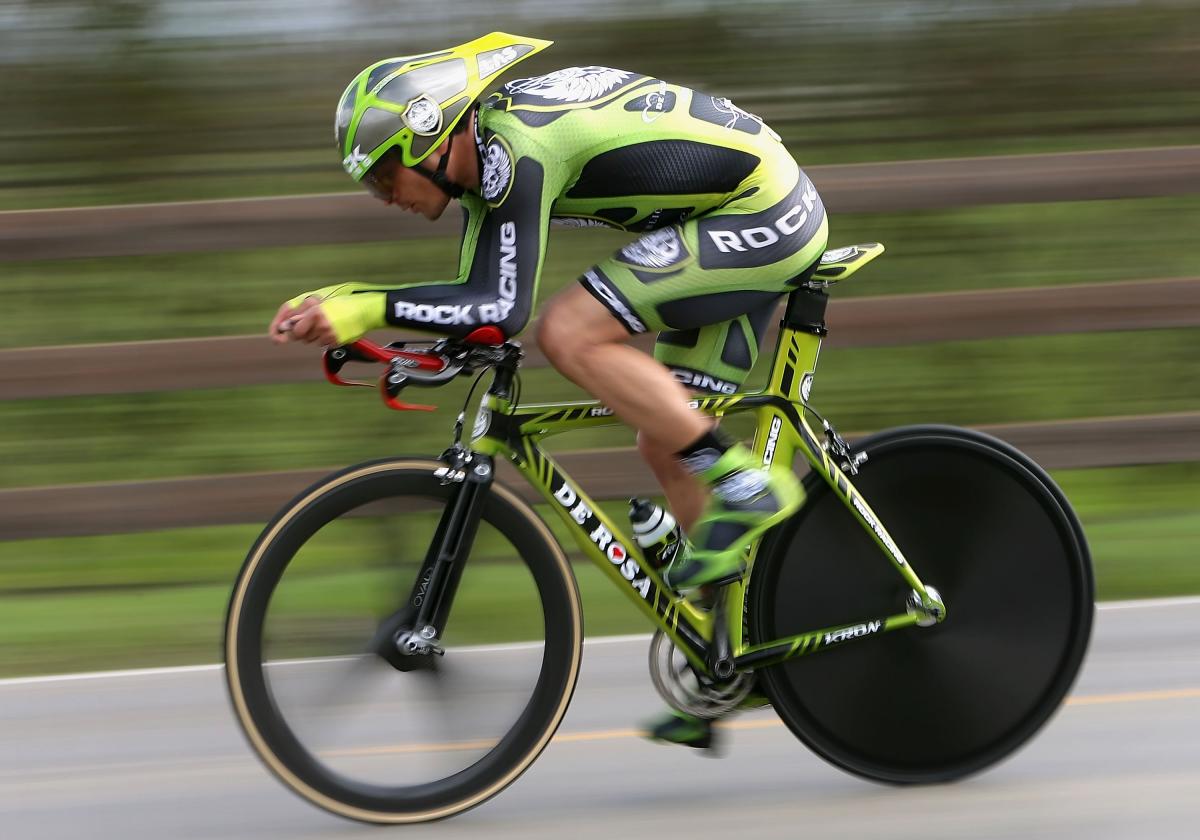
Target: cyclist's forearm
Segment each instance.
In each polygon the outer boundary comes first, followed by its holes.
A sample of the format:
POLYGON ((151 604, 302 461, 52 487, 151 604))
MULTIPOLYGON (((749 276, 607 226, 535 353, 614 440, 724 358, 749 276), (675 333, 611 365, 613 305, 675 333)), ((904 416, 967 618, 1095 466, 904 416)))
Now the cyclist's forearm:
POLYGON ((428 330, 458 337, 464 336, 481 326, 492 325, 499 327, 506 336, 511 337, 520 332, 529 320, 533 301, 532 289, 521 289, 510 279, 493 286, 494 278, 483 281, 479 278, 472 278, 465 283, 412 286, 390 290, 386 294, 385 318, 389 325, 428 330))
POLYGON ((460 337, 483 325, 497 325, 508 337, 517 334, 528 321, 532 304, 532 294, 518 294, 515 282, 500 283, 499 288, 489 288, 490 283, 460 282, 398 286, 357 283, 342 284, 308 292, 293 299, 290 304, 295 307, 310 296, 322 299, 322 309, 340 343, 352 341, 371 330, 389 326, 422 330, 460 337))

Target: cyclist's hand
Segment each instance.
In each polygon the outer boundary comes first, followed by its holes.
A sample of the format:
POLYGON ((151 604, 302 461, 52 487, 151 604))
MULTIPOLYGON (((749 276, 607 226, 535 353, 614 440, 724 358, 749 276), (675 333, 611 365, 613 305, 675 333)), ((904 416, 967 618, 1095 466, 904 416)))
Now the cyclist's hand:
POLYGON ((274 343, 283 344, 289 341, 301 341, 329 346, 336 344, 334 330, 321 308, 322 299, 311 295, 299 304, 298 308, 285 303, 280 307, 269 328, 269 336, 274 343))

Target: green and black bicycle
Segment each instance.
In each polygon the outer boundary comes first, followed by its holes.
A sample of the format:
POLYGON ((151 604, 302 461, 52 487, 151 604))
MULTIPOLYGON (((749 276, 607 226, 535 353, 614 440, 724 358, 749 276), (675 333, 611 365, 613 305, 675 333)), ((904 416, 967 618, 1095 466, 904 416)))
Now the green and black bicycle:
POLYGON ((445 818, 483 802, 515 780, 550 742, 568 707, 582 661, 583 619, 573 567, 538 511, 494 477, 498 461, 510 460, 588 557, 657 627, 650 660, 653 680, 668 702, 687 712, 715 716, 740 704, 752 687, 763 693, 791 732, 823 758, 852 773, 888 783, 942 783, 985 768, 1021 747, 1056 711, 1077 674, 1090 636, 1094 584, 1085 537, 1069 503, 1048 475, 1020 451, 983 433, 945 426, 914 426, 888 430, 849 444, 822 418, 820 435, 810 426, 808 398, 825 327, 826 287, 851 275, 884 250, 876 243, 826 252, 815 274, 787 300, 768 384, 761 391, 696 399, 695 405, 716 417, 751 411, 757 423, 753 447, 765 466, 786 469, 800 453, 809 464, 802 510, 751 548, 751 573, 702 608, 666 588, 622 523, 602 509, 540 446, 546 436, 615 422, 610 411, 597 403, 519 405, 520 345, 476 332, 472 339, 381 347, 365 342, 325 351, 326 374, 337 383, 347 360, 383 362, 383 398, 397 409, 403 387, 440 385, 466 373, 492 373, 468 443, 463 441, 463 409, 452 445, 439 457, 386 459, 347 468, 303 491, 269 524, 250 552, 231 595, 225 639, 228 684, 237 716, 254 750, 283 782, 311 802, 345 817, 382 824, 445 818))

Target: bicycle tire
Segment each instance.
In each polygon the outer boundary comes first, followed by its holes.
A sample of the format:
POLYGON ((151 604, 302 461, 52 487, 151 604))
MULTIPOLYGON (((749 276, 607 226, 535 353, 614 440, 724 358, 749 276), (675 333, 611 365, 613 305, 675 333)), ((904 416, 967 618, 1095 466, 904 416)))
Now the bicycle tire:
MULTIPOLYGON (((562 720, 576 684, 582 652, 582 618, 578 588, 565 554, 547 527, 525 503, 505 487, 494 483, 484 496, 481 525, 493 528, 508 541, 533 580, 544 618, 545 643, 534 689, 511 729, 491 745, 478 761, 448 777, 413 786, 367 784, 335 772, 301 742, 276 700, 265 662, 263 627, 276 590, 297 553, 323 527, 366 505, 379 505, 391 499, 421 500, 435 508, 449 499, 452 487, 442 485, 432 472, 443 464, 424 459, 390 459, 358 465, 331 475, 298 495, 272 520, 251 549, 234 586, 227 613, 225 636, 226 681, 236 716, 254 752, 285 785, 315 805, 346 818, 373 823, 411 823, 445 818, 479 804, 511 784, 545 748, 562 720)), ((378 664, 391 680, 394 672, 378 664)), ((444 662, 457 653, 448 649, 444 662)))
MULTIPOLYGON (((946 426, 917 426, 889 430, 863 440, 851 449, 869 454, 854 482, 926 585, 937 587, 948 606, 946 619, 934 627, 898 630, 760 670, 763 687, 784 722, 802 742, 833 765, 868 779, 897 784, 946 782, 982 770, 1015 752, 1051 718, 1075 680, 1087 648, 1094 609, 1094 585, 1086 539, 1070 505, 1047 473, 1015 448, 982 433, 946 426)), ((827 484, 813 472, 804 481, 809 496, 799 514, 771 535, 752 571, 749 628, 753 638, 762 641, 901 612, 908 589, 902 578, 827 484)))

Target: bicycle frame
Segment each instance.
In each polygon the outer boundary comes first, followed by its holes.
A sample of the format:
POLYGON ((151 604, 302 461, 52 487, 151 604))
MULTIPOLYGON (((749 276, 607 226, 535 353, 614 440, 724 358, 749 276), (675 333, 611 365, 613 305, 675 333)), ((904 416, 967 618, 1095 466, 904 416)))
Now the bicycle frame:
MULTIPOLYGON (((498 374, 481 403, 470 448, 479 455, 510 459, 566 526, 583 552, 666 634, 695 667, 712 674, 713 650, 726 640, 737 672, 781 662, 868 636, 942 620, 946 610, 937 595, 927 590, 881 522, 809 425, 804 412, 825 331, 823 320, 827 296, 818 286, 804 286, 791 294, 777 341, 767 385, 759 391, 696 398, 691 405, 716 417, 751 410, 758 420, 752 449, 766 468, 776 461, 792 464, 798 451, 832 488, 919 598, 920 608, 885 616, 874 616, 750 646, 743 637, 743 608, 750 575, 723 588, 723 608, 705 612, 664 585, 660 572, 649 565, 635 541, 585 493, 539 445, 541 439, 554 434, 618 423, 611 410, 596 401, 516 406, 510 399, 511 376, 498 374), (725 616, 724 627, 716 627, 714 616, 725 616)), ((761 541, 750 549, 748 560, 751 569, 761 541)))

